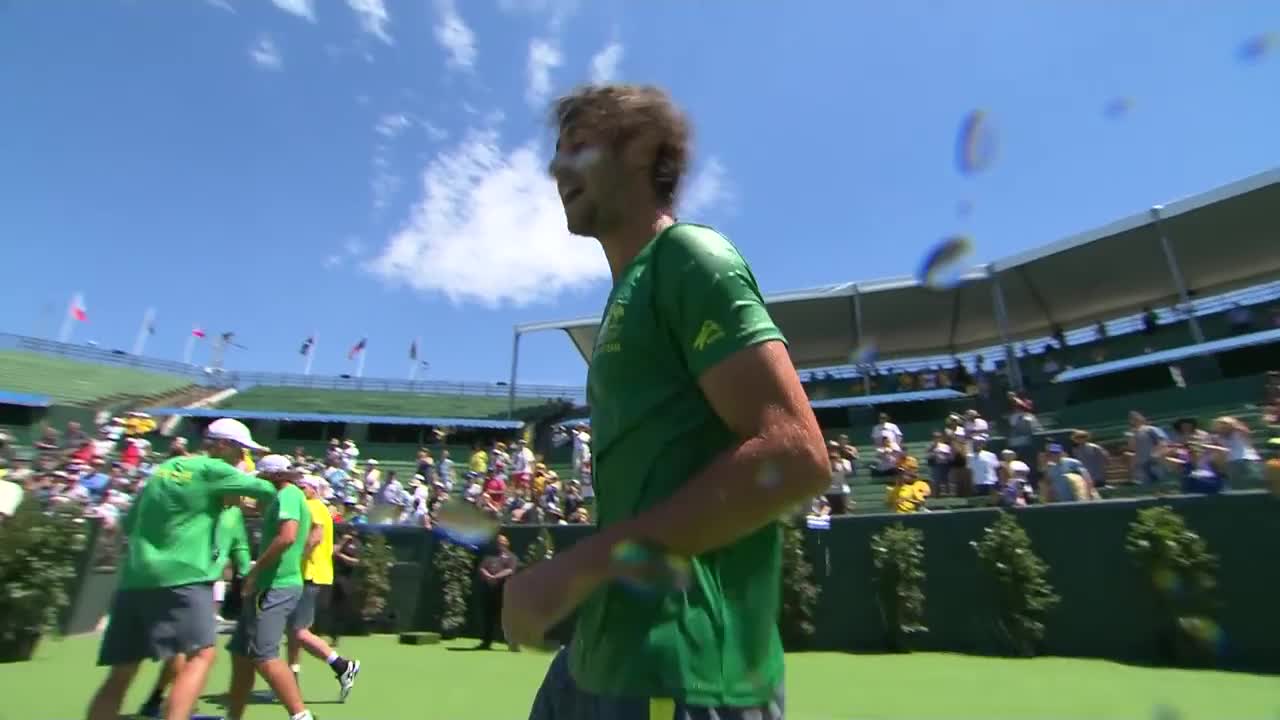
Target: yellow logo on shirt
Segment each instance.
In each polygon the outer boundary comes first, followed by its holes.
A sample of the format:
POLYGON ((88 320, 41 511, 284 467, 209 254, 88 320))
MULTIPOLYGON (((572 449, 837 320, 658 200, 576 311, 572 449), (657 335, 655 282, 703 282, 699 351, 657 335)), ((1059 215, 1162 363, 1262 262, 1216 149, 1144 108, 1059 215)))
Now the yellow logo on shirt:
POLYGON ((616 303, 609 307, 596 339, 595 348, 595 353, 602 353, 617 352, 621 350, 620 338, 622 330, 622 321, 626 306, 616 303))
POLYGON ((713 321, 708 320, 703 323, 698 333, 693 342, 694 349, 700 351, 705 350, 707 346, 723 338, 725 334, 721 326, 713 321))

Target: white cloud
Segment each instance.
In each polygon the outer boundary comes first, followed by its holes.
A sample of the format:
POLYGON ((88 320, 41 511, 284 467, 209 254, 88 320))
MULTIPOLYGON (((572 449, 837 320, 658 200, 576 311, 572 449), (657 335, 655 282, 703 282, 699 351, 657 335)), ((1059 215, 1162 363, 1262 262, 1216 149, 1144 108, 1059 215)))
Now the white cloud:
POLYGON ((314 0, 271 0, 276 7, 284 11, 315 23, 314 0))
POLYGON ((393 139, 400 135, 403 131, 409 127, 410 121, 409 117, 403 113, 390 113, 381 116, 375 126, 375 132, 386 138, 393 139))
POLYGON ((206 0, 207 4, 225 11, 236 14, 235 8, 226 0, 206 0))
POLYGON ((359 237, 351 236, 345 239, 343 245, 344 252, 348 255, 353 256, 359 255, 363 253, 365 249, 365 244, 359 237))
POLYGON ((680 205, 680 214, 682 218, 686 215, 697 216, 718 208, 724 208, 732 203, 733 195, 724 166, 716 157, 711 157, 702 166, 697 173, 690 178, 682 194, 680 205))
POLYGON ((280 70, 282 66, 282 56, 272 39, 266 35, 262 35, 250 49, 249 54, 251 58, 258 66, 271 70, 280 70))
POLYGON ((373 273, 421 291, 442 293, 455 303, 476 302, 492 308, 505 304, 520 306, 552 299, 566 291, 588 287, 609 277, 607 264, 596 240, 569 235, 554 183, 545 170, 546 162, 532 141, 509 151, 502 146, 497 129, 471 129, 462 140, 430 162, 422 173, 422 196, 402 228, 394 234, 368 268, 373 273))
POLYGON ((386 30, 391 22, 383 0, 347 0, 348 7, 358 16, 362 30, 377 37, 387 44, 392 44, 392 39, 386 30))
POLYGON ((334 269, 342 263, 342 257, 338 255, 334 254, 326 257, 323 262, 323 266, 327 269, 334 269))
POLYGON ((592 83, 607 83, 613 81, 617 76, 619 66, 624 54, 624 48, 619 42, 614 41, 593 56, 590 62, 590 78, 592 83))
POLYGON ((540 38, 536 38, 530 41, 527 65, 528 81, 525 96, 528 103, 533 106, 538 107, 546 103, 551 89, 551 72, 562 64, 563 58, 557 46, 551 41, 540 38))
POLYGON ((475 34, 462 18, 458 11, 454 0, 435 0, 438 21, 434 27, 434 35, 437 41, 448 54, 448 64, 452 69, 469 70, 474 66, 477 54, 475 34))

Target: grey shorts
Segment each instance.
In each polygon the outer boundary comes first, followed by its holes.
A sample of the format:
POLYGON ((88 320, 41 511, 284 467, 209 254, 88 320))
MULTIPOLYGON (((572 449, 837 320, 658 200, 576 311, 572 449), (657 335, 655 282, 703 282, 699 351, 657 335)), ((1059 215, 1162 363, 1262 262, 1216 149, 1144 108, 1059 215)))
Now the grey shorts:
POLYGON ((281 639, 291 617, 301 600, 304 588, 298 587, 272 588, 257 593, 252 602, 245 603, 227 648, 232 654, 247 657, 256 662, 260 662, 278 658, 281 639))
POLYGON ((317 609, 321 603, 321 596, 331 588, 327 585, 319 585, 308 582, 304 586, 302 595, 296 607, 289 617, 287 627, 290 630, 308 629, 314 625, 317 609))
POLYGON ((179 654, 187 654, 215 645, 216 629, 212 582, 165 588, 117 590, 111 607, 109 623, 101 641, 98 666, 128 665, 146 660, 164 660, 179 654))
POLYGON ((555 656, 538 691, 529 715, 530 720, 784 720, 784 695, 782 685, 777 689, 775 698, 768 705, 759 707, 703 707, 687 705, 681 702, 656 702, 648 698, 613 698, 590 694, 578 688, 570 673, 568 648, 563 648, 555 656))

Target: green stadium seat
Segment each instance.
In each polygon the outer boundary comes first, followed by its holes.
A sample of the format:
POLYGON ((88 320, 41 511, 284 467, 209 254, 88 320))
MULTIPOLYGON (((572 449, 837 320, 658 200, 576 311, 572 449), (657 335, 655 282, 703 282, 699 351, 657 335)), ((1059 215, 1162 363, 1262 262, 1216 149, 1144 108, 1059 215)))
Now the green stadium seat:
MULTIPOLYGON (((231 397, 220 406, 227 409, 414 417, 484 418, 505 417, 508 407, 508 398, 506 394, 482 395, 452 395, 360 390, 254 386, 231 397)), ((516 409, 539 406, 549 402, 544 398, 516 397, 516 409)))

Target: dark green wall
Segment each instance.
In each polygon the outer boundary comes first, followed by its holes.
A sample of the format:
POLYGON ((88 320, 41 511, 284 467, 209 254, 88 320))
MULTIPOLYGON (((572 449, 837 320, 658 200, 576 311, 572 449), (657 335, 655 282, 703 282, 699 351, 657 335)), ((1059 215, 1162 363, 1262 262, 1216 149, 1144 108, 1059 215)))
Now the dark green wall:
MULTIPOLYGON (((1280 593, 1280 565, 1273 556, 1280 543, 1280 500, 1258 490, 1210 497, 1127 500, 1027 508, 1016 513, 1038 553, 1050 567, 1049 578, 1062 600, 1046 621, 1045 654, 1094 657, 1140 662, 1158 662, 1157 623, 1147 588, 1124 547, 1128 527, 1141 507, 1169 504, 1206 540, 1210 551, 1219 557, 1219 622, 1228 640, 1221 667, 1280 672, 1280 613, 1275 610, 1280 593)), ((830 530, 809 531, 805 538, 822 592, 817 613, 816 650, 884 651, 881 621, 872 584, 871 536, 889 523, 900 522, 924 531, 926 558, 926 623, 931 631, 919 641, 919 649, 986 654, 1000 651, 971 543, 997 518, 996 510, 965 510, 929 514, 860 516, 833 520, 830 530)), ((392 527, 375 530, 386 534, 397 560, 391 575, 394 630, 438 630, 441 594, 432 559, 437 540, 427 530, 392 527)), ((592 533, 591 526, 554 526, 550 528, 559 550, 592 533)), ((540 529, 531 525, 503 529, 521 557, 540 529)), ((105 609, 107 588, 98 581, 82 588, 98 597, 91 605, 105 609)), ((93 626, 82 598, 74 612, 78 629, 93 626)), ((466 635, 474 635, 477 628, 473 612, 466 635)))

